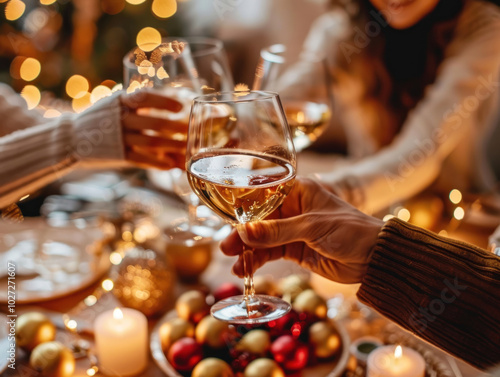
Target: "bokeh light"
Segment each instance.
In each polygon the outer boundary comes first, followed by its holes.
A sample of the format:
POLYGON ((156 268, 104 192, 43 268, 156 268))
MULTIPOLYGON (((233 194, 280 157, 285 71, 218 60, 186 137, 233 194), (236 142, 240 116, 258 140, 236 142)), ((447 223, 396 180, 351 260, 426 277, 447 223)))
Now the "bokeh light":
POLYGON ((22 90, 20 94, 24 99, 27 103, 28 109, 34 109, 39 103, 41 99, 41 94, 39 90, 36 86, 30 85, 26 85, 22 90))
POLYGON ((72 103, 72 107, 75 112, 79 113, 85 110, 91 106, 92 104, 90 98, 91 98, 91 94, 87 92, 83 95, 77 98, 73 98, 72 103))
POLYGON ((24 3, 20 0, 10 0, 7 4, 5 8, 5 16, 7 20, 13 21, 19 19, 24 13, 26 7, 24 3))
POLYGON ((402 208, 398 211, 397 216, 398 218, 404 221, 409 221, 411 215, 409 210, 405 208, 402 208))
POLYGON ((96 103, 98 101, 103 98, 110 96, 112 93, 111 89, 106 86, 102 85, 98 85, 92 90, 90 100, 92 104, 96 103))
POLYGON ((43 118, 54 118, 60 116, 61 114, 62 113, 55 109, 50 109, 46 110, 43 116, 45 117, 43 118))
POLYGON ((41 69, 41 65, 39 61, 37 59, 33 58, 26 58, 21 65, 20 70, 20 76, 23 80, 28 81, 32 81, 37 78, 40 73, 41 69))
POLYGON ((114 285, 113 281, 109 279, 107 279, 102 282, 102 288, 106 291, 111 291, 113 289, 114 285))
POLYGON ((133 5, 137 5, 141 4, 146 0, 126 0, 127 2, 128 3, 133 5))
POLYGON ((464 218, 465 214, 465 212, 463 208, 461 207, 457 207, 454 211, 453 216, 458 220, 462 220, 464 218))
POLYGON ((172 16, 176 13, 177 9, 177 4, 176 0, 153 0, 152 6, 152 10, 153 14, 160 18, 167 18, 172 16))
POLYGON ((456 189, 454 189, 450 191, 449 196, 450 201, 454 204, 457 204, 461 202, 462 198, 462 193, 458 190, 456 189))
POLYGON ((137 45, 144 51, 148 52, 153 50, 161 44, 161 36, 160 32, 156 29, 151 27, 145 27, 137 33, 136 41, 137 45))
POLYGON ((56 2, 58 0, 40 0, 40 3, 43 5, 50 5, 56 2))
POLYGON ((66 91, 68 95, 72 98, 76 99, 84 96, 88 93, 89 89, 89 84, 88 80, 84 77, 80 75, 72 75, 68 80, 66 84, 66 91))

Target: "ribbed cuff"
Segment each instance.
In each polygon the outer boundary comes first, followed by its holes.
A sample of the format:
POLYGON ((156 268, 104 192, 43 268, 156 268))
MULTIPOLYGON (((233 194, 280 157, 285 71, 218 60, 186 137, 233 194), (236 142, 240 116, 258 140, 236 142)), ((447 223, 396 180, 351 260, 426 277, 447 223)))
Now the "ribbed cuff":
POLYGON ((72 148, 75 158, 82 161, 87 162, 94 160, 124 160, 125 156, 121 122, 121 109, 119 97, 121 93, 117 92, 111 96, 101 100, 84 112, 76 117, 75 124, 75 135, 72 148))
POLYGON ((477 367, 484 369, 500 362, 500 259, 492 254, 471 245, 442 237, 397 219, 390 219, 380 232, 367 273, 357 294, 360 301, 372 307, 396 323, 420 337, 477 367))

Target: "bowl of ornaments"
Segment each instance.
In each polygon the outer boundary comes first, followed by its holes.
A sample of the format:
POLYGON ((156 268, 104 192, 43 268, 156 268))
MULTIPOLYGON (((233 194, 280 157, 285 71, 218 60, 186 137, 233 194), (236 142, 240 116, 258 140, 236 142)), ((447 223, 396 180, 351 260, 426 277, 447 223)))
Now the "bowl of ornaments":
POLYGON ((168 376, 183 377, 282 377, 286 376, 305 377, 340 377, 345 370, 349 359, 349 338, 345 329, 335 321, 328 318, 326 301, 312 289, 307 278, 299 275, 292 275, 275 284, 271 279, 264 277, 255 277, 256 293, 280 296, 292 303, 292 310, 282 318, 263 324, 249 326, 233 325, 217 320, 210 316, 210 305, 224 298, 240 294, 242 289, 231 283, 223 284, 210 293, 199 290, 190 290, 179 296, 174 309, 162 317, 151 333, 150 346, 153 358, 162 371, 168 376))

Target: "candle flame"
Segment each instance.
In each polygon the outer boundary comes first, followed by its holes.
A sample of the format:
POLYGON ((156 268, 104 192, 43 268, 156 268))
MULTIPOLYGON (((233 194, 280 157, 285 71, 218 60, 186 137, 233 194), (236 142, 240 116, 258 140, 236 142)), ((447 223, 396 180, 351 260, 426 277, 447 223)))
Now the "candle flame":
POLYGON ((123 312, 119 309, 121 308, 115 308, 113 312, 113 318, 119 320, 123 319, 123 312))
POLYGON ((402 356, 402 347, 399 345, 398 345, 395 350, 394 355, 396 359, 397 360, 401 358, 402 356))

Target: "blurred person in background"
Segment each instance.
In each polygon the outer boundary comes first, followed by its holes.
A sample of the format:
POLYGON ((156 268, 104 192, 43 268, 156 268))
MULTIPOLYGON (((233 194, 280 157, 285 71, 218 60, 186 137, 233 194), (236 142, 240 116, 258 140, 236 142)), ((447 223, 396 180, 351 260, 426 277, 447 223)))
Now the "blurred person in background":
MULTIPOLYGON (((307 56, 322 57, 328 60, 332 82, 334 120, 329 128, 341 128, 347 141, 348 163, 332 168, 330 173, 318 175, 322 182, 347 201, 370 213, 378 211, 396 202, 413 196, 433 183, 440 189, 448 191, 452 188, 477 192, 492 189, 495 179, 485 155, 486 144, 499 118, 500 26, 500 9, 491 2, 478 0, 332 0, 330 11, 317 19, 313 24, 303 46, 300 60, 281 77, 281 90, 301 90, 301 86, 318 74, 308 62, 307 56)), ((327 147, 332 142, 328 138, 333 132, 327 131, 319 144, 327 147)))

